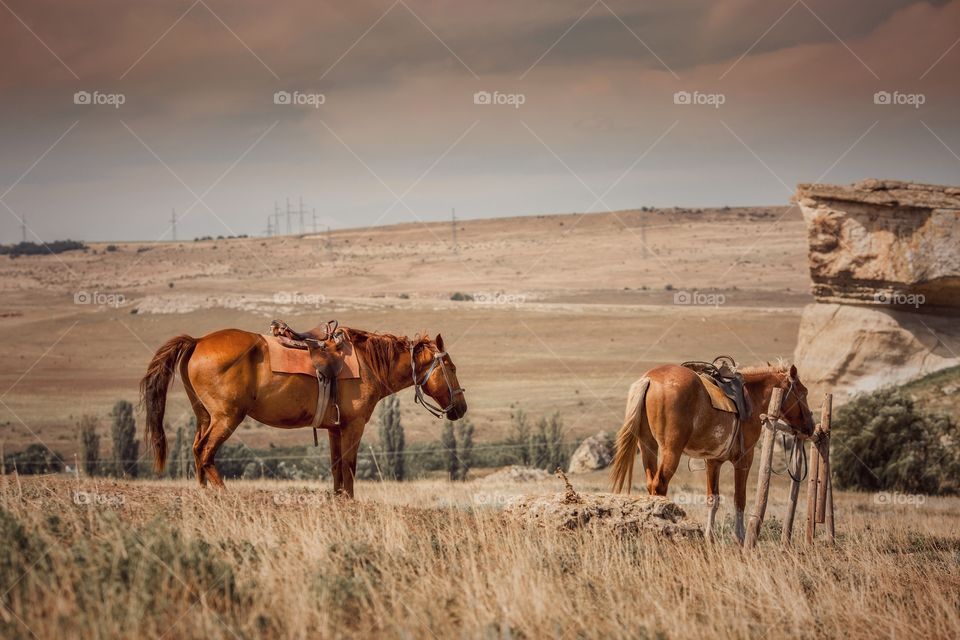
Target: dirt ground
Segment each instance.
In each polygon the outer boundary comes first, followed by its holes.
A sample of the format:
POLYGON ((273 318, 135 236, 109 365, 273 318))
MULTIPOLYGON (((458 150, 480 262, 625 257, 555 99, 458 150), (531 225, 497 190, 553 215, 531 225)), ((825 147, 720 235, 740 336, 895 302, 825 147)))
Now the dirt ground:
MULTIPOLYGON (((457 247, 452 246, 450 224, 413 224, 294 237, 91 245, 90 251, 0 260, 0 439, 8 450, 40 440, 68 457, 76 450, 75 420, 84 413, 105 416, 118 399, 137 400, 137 383, 156 347, 179 332, 199 336, 226 326, 264 332, 274 317, 304 329, 334 317, 347 326, 400 334, 441 333, 457 365, 480 441, 502 438, 517 407, 534 416, 559 409, 571 437, 618 428, 629 383, 653 365, 730 354, 745 364, 792 357, 801 308, 810 301, 804 226, 796 207, 712 210, 666 210, 542 216, 457 222, 457 247), (474 300, 451 301, 458 291, 474 300)), ((309 431, 287 431, 249 424, 234 437, 252 446, 309 443, 309 431)), ((438 438, 439 424, 415 405, 409 392, 402 394, 403 421, 411 442, 438 438)), ((171 391, 167 418, 173 426, 184 423, 190 414, 179 382, 171 391)))

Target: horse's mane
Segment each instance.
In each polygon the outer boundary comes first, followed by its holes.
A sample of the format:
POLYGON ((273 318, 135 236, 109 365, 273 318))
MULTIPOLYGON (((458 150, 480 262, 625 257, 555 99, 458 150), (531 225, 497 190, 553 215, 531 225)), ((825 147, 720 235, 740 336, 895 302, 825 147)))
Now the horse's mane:
POLYGON ((344 328, 347 337, 357 351, 359 356, 372 371, 374 376, 382 382, 388 380, 390 376, 390 371, 400 356, 408 352, 412 346, 416 350, 431 343, 430 338, 420 333, 412 339, 405 336, 396 336, 391 334, 370 332, 351 328, 344 328))
POLYGON ((784 374, 788 372, 790 368, 789 364, 781 358, 776 364, 770 364, 755 366, 738 368, 737 372, 743 375, 745 379, 754 379, 766 376, 772 374, 784 374))

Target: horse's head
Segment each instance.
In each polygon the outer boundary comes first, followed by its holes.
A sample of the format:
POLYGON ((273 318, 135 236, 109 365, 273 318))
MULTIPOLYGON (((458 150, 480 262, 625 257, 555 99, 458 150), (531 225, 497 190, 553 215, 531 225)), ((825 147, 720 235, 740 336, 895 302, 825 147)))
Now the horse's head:
POLYGON ((791 365, 790 370, 784 376, 780 386, 783 390, 783 397, 781 407, 781 418, 788 423, 799 437, 803 438, 812 436, 814 431, 814 418, 807 401, 808 391, 800 380, 795 366, 791 365))
POLYGON ((467 408, 464 391, 460 386, 457 376, 456 367, 449 355, 445 350, 442 336, 438 334, 434 341, 429 341, 419 358, 418 367, 414 374, 418 387, 436 402, 436 407, 427 406, 418 393, 417 399, 435 415, 443 415, 451 420, 457 420, 465 415, 467 408))

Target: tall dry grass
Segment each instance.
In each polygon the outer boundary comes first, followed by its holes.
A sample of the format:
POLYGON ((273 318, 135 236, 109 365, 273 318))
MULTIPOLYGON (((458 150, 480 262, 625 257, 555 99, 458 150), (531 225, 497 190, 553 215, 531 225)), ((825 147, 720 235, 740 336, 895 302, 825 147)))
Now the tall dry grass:
MULTIPOLYGON (((200 490, 187 483, 94 481, 59 478, 16 479, 6 476, 0 494, 0 637, 162 637, 166 638, 351 637, 738 637, 960 637, 960 500, 928 500, 920 506, 876 504, 868 495, 837 494, 841 538, 835 547, 818 546, 786 552, 768 539, 754 555, 743 555, 733 544, 671 543, 648 537, 622 538, 592 533, 563 534, 511 525, 495 507, 509 493, 557 491, 556 484, 510 486, 432 481, 360 484, 356 503, 330 499, 326 485, 304 483, 232 482, 225 493, 200 490)), ((768 513, 777 514, 782 496, 776 493, 768 513)))

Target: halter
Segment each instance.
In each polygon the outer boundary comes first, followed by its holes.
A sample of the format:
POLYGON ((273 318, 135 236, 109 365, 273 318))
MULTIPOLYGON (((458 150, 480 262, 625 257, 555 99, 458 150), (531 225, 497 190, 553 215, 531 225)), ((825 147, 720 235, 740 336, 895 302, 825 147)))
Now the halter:
POLYGON ((415 402, 420 404, 435 417, 439 418, 443 416, 454 407, 454 399, 456 394, 463 394, 466 390, 462 387, 454 388, 450 382, 448 373, 443 360, 447 352, 433 351, 433 359, 419 382, 417 377, 415 354, 415 345, 410 346, 412 378, 415 394, 415 402), (450 401, 448 407, 442 408, 430 402, 424 394, 423 386, 430 377, 438 364, 443 375, 444 382, 448 389, 450 401))

